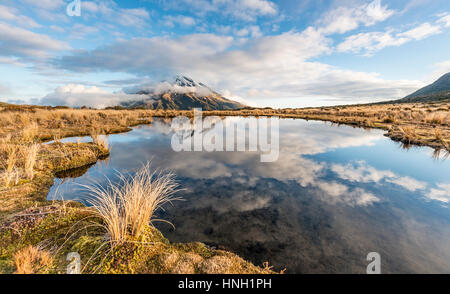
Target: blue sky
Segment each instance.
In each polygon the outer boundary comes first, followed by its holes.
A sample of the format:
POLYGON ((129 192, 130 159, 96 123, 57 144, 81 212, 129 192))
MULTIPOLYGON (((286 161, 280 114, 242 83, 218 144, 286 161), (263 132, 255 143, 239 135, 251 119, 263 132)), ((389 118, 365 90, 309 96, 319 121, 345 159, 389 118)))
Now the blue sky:
POLYGON ((105 0, 81 1, 81 16, 68 16, 65 10, 72 0, 0 0, 0 101, 101 106, 113 105, 124 99, 130 99, 130 90, 150 85, 177 74, 184 74, 209 85, 226 96, 256 106, 291 107, 344 104, 387 100, 402 97, 432 81, 450 70, 450 2, 446 0, 338 0, 284 0, 280 1, 258 0, 105 0))

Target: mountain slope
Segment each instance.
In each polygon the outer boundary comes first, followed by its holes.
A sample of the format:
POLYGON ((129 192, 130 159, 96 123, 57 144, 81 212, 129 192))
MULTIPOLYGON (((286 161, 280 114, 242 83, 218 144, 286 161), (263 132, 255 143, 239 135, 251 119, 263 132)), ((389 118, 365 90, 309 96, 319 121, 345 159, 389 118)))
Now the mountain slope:
POLYGON ((195 108, 201 108, 204 110, 223 110, 238 109, 246 107, 244 104, 225 98, 204 84, 196 82, 188 77, 182 76, 176 76, 173 81, 164 81, 157 85, 146 89, 139 90, 136 94, 145 96, 146 98, 134 101, 122 102, 121 106, 128 108, 164 109, 179 110, 189 110, 195 108))
POLYGON ((397 101, 404 102, 421 102, 436 101, 440 101, 450 99, 450 73, 447 73, 440 78, 434 83, 422 88, 415 92, 397 101))

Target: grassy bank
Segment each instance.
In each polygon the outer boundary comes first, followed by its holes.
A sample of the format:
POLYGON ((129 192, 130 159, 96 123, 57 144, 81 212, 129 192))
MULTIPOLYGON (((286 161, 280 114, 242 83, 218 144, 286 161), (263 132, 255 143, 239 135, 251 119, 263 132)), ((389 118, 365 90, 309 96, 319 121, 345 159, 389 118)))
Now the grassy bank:
MULTIPOLYGON (((437 151, 442 150, 450 151, 450 102, 446 101, 426 103, 371 104, 343 106, 308 108, 290 108, 282 109, 260 108, 253 108, 236 110, 216 111, 203 111, 202 116, 242 116, 246 117, 253 116, 257 117, 262 116, 276 116, 282 118, 294 118, 312 120, 328 121, 333 123, 365 128, 373 128, 386 130, 386 136, 395 141, 402 142, 406 148, 412 145, 421 146, 429 146, 437 151)), ((193 117, 193 111, 156 110, 154 111, 149 111, 153 117, 165 117, 169 118, 181 115, 188 117, 193 117)))
MULTIPOLYGON (((277 116, 283 118, 295 118, 328 121, 339 124, 344 124, 358 127, 383 129, 387 131, 386 136, 396 141, 402 142, 406 145, 428 146, 437 149, 450 150, 450 101, 429 103, 406 103, 361 105, 326 107, 291 109, 282 109, 260 108, 222 111, 204 111, 203 116, 277 116)), ((193 111, 161 110, 103 110, 73 109, 55 109, 32 106, 21 106, 0 104, 0 138, 12 133, 11 139, 21 142, 29 140, 30 134, 37 136, 39 140, 48 140, 74 136, 89 135, 94 133, 108 134, 128 131, 130 126, 151 122, 151 117, 164 117, 169 118, 181 115, 189 117, 193 116, 193 111)))
POLYGON ((445 150, 450 151, 450 102, 438 102, 436 103, 385 104, 344 106, 292 109, 253 109, 233 111, 208 111, 202 114, 207 115, 230 116, 242 115, 243 116, 277 116, 283 118, 297 118, 309 120, 314 120, 329 121, 338 124, 342 124, 366 128, 375 128, 387 130, 386 136, 396 141, 402 142, 407 146, 411 145, 428 146, 438 150, 445 150))

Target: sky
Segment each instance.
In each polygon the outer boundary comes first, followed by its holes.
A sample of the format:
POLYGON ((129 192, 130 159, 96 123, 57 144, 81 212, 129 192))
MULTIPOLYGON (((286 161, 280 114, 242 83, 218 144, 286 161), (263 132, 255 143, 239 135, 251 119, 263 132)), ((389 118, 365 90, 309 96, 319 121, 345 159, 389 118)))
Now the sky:
POLYGON ((134 97, 129 90, 153 85, 176 75, 184 75, 209 86, 228 98, 240 101, 252 106, 295 107, 348 104, 390 100, 403 97, 433 81, 450 70, 450 1, 446 0, 243 0, 102 0, 80 1, 80 15, 67 7, 76 9, 78 0, 0 0, 0 101, 19 103, 82 105, 97 107, 111 106, 134 97))

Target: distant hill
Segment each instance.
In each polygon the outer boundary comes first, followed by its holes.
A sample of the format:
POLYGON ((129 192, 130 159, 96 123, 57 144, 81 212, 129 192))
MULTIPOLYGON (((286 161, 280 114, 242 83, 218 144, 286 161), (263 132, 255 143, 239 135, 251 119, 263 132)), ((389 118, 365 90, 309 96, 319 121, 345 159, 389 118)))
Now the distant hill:
POLYGON ((204 110, 227 110, 245 108, 246 105, 226 98, 221 95, 202 83, 199 83, 190 78, 183 76, 177 76, 171 81, 164 81, 155 87, 140 90, 134 93, 145 96, 146 98, 134 101, 122 102, 120 106, 127 108, 163 109, 178 110, 189 110, 195 108, 201 108, 204 110))
POLYGON ((450 72, 441 77, 435 82, 409 95, 404 98, 396 101, 399 102, 426 102, 447 100, 450 99, 450 72))

